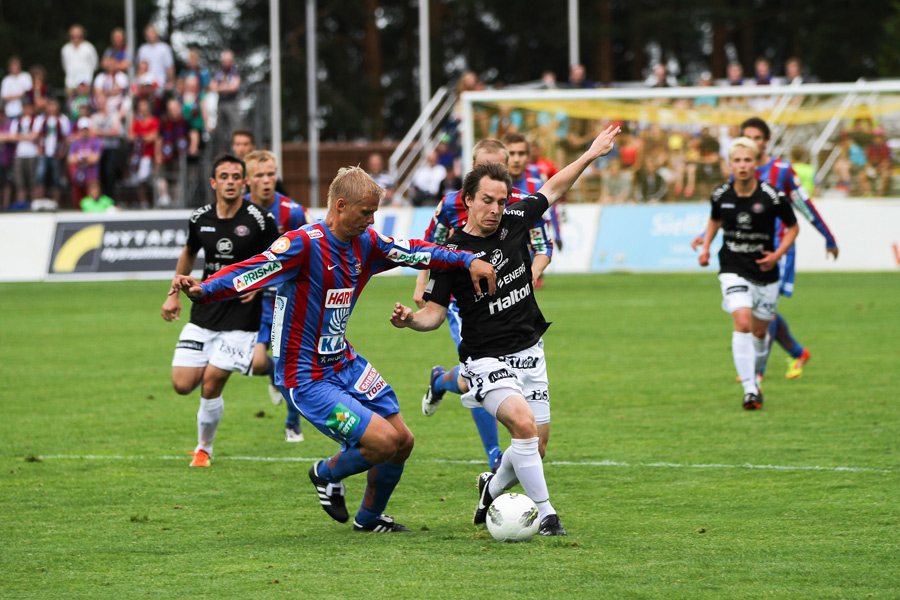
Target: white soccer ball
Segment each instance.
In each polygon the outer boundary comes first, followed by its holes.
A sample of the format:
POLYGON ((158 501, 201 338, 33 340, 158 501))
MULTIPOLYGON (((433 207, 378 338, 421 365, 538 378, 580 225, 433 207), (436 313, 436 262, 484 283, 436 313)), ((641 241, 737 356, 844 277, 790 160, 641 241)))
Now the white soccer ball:
POLYGON ((537 534, 539 527, 538 510, 534 502, 526 495, 515 493, 506 493, 494 499, 487 512, 486 521, 487 529, 496 540, 503 542, 524 542, 529 540, 537 534))

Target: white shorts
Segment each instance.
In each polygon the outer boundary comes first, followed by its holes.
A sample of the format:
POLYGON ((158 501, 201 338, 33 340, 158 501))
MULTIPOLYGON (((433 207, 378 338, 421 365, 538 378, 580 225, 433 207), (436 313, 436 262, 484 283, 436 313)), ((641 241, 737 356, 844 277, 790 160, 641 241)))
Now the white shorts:
POLYGON ((172 361, 172 367, 205 367, 208 363, 223 370, 249 375, 251 369, 254 346, 258 332, 238 331, 212 331, 188 322, 182 329, 172 361))
POLYGON ((723 297, 722 306, 723 310, 729 313, 741 308, 751 308, 752 315, 761 320, 771 320, 776 313, 779 296, 779 282, 763 285, 753 283, 733 273, 722 273, 718 276, 723 297))
POLYGON ((529 403, 538 425, 550 423, 548 379, 546 364, 543 348, 543 341, 539 340, 536 344, 529 348, 510 355, 467 360, 460 364, 460 373, 471 389, 460 398, 466 408, 482 407, 495 417, 498 409, 503 400, 512 395, 521 395, 529 403), (490 393, 500 390, 505 393, 490 393))

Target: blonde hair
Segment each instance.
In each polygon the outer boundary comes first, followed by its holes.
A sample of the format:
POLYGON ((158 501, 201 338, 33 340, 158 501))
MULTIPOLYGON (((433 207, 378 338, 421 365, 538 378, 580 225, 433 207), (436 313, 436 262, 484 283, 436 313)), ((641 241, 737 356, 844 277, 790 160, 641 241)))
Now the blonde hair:
POLYGON ((385 196, 385 190, 378 185, 366 171, 358 166, 343 167, 339 170, 329 187, 327 198, 327 208, 331 209, 338 198, 342 198, 350 205, 356 204, 371 196, 375 196, 380 200, 385 196))
POLYGON ((741 148, 749 149, 753 154, 756 159, 759 159, 761 155, 760 149, 756 143, 748 137, 743 136, 734 139, 729 145, 728 154, 729 159, 731 159, 736 149, 741 148))
POLYGON ((479 163, 478 158, 480 154, 501 154, 504 158, 504 162, 508 161, 508 151, 504 143, 497 139, 491 138, 480 140, 472 149, 473 163, 479 163))
POLYGON ((267 150, 255 150, 245 155, 244 160, 249 172, 251 162, 252 163, 261 163, 269 161, 274 162, 277 170, 278 163, 275 154, 267 150))

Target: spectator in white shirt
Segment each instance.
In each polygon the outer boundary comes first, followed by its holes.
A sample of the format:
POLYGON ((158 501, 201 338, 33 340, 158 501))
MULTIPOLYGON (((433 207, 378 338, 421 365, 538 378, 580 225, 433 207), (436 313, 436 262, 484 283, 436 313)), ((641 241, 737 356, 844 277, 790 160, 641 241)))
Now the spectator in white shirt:
POLYGON ((89 41, 85 40, 85 32, 82 26, 76 24, 71 26, 69 33, 69 42, 62 47, 61 54, 62 64, 65 74, 65 85, 70 96, 77 86, 78 82, 84 79, 91 81, 99 63, 99 59, 96 49, 89 41))
POLYGON ((446 176, 446 170, 444 166, 438 163, 438 157, 436 152, 432 151, 426 157, 426 164, 419 168, 415 173, 413 177, 412 184, 413 191, 412 196, 412 204, 417 207, 423 205, 436 204, 439 199, 438 195, 441 183, 446 176))
POLYGON ((138 50, 137 59, 138 63, 145 60, 148 64, 149 70, 155 80, 160 83, 161 88, 168 90, 173 88, 175 80, 174 58, 171 48, 167 43, 160 41, 158 33, 155 27, 151 25, 146 27, 145 32, 146 41, 138 50))
POLYGON ((31 75, 26 72, 22 72, 20 59, 16 56, 12 56, 8 61, 8 73, 0 82, 0 95, 4 104, 4 109, 7 116, 11 119, 19 117, 22 113, 23 99, 33 86, 33 81, 31 75))

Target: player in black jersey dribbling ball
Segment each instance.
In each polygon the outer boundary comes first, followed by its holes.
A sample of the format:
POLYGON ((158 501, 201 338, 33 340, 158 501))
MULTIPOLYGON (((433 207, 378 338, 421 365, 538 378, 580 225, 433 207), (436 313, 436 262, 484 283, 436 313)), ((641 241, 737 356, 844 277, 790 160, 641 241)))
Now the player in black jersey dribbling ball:
POLYGON ((531 263, 527 244, 529 230, 541 215, 564 195, 589 164, 612 150, 619 127, 610 126, 597 137, 585 153, 546 182, 538 192, 507 208, 506 203, 512 184, 508 171, 502 164, 478 163, 466 177, 462 192, 468 211, 468 222, 448 239, 447 248, 471 251, 478 257, 491 262, 496 272, 497 292, 490 296, 451 272, 433 272, 424 295, 426 306, 417 312, 397 302, 390 321, 397 327, 425 331, 435 330, 444 321, 451 296, 456 299, 462 323, 462 340, 459 346, 461 387, 466 393, 462 399, 480 404, 509 430, 512 445, 504 453, 496 474, 485 472, 478 476, 479 499, 474 518, 475 524, 484 523, 487 510, 494 498, 518 483, 538 506, 541 535, 567 535, 550 501, 542 461, 549 433, 550 416, 548 383, 542 336, 548 325, 536 302, 532 285, 531 263))

